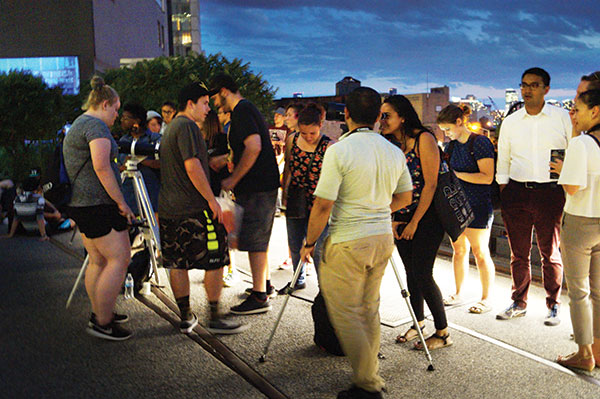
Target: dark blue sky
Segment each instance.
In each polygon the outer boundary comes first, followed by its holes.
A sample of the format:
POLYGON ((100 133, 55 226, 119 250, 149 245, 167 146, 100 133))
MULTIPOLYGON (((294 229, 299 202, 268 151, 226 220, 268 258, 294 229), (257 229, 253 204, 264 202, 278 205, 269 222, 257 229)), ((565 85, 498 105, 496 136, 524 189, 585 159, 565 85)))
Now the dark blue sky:
POLYGON ((550 73, 552 80, 549 98, 561 99, 572 98, 581 75, 600 69, 600 1, 578 0, 515 1, 509 0, 472 1, 404 0, 318 0, 293 1, 281 0, 201 0, 202 48, 209 54, 220 52, 229 59, 238 58, 250 63, 252 71, 261 74, 277 91, 276 97, 290 97, 294 91, 304 92, 305 96, 334 94, 336 82, 349 74, 381 92, 395 86, 400 94, 424 92, 429 81, 429 87, 449 85, 452 97, 473 94, 487 102, 487 96, 492 96, 502 107, 505 88, 518 88, 522 71, 533 66, 540 66, 550 73))

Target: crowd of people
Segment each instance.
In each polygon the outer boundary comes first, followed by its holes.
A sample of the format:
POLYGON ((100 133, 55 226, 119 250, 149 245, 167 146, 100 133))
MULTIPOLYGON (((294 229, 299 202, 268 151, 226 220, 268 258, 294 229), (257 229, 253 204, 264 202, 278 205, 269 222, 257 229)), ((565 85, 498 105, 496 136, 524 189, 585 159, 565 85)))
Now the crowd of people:
MULTIPOLYGON (((450 141, 441 146, 430 127, 424 126, 408 98, 398 94, 383 99, 375 90, 362 86, 345 97, 345 120, 348 130, 336 142, 321 132, 326 111, 319 104, 291 104, 274 112, 274 125, 268 128, 258 109, 243 97, 235 80, 223 73, 214 77, 208 86, 198 81, 181 88, 177 103, 166 101, 158 113, 135 104, 125 104, 121 115, 122 141, 160 144, 160 160, 141 160, 138 165, 159 223, 163 266, 169 270, 171 288, 181 315, 180 332, 190 333, 200 320, 191 308, 189 270, 203 269, 208 305, 206 329, 217 334, 236 334, 247 326, 219 309, 222 286, 233 281, 235 271, 229 248, 247 252, 253 281, 245 300, 228 310, 233 315, 261 314, 272 309, 270 298, 306 288, 306 265, 313 262, 331 323, 353 370, 351 389, 340 392, 338 398, 378 398, 386 384, 378 374, 379 328, 379 291, 384 271, 396 247, 406 270, 410 302, 418 321, 395 338, 398 344, 416 340, 425 326, 424 302, 432 313, 436 331, 414 348, 433 350, 452 346, 445 307, 463 303, 462 291, 472 247, 481 283, 481 299, 467 310, 474 315, 491 312, 495 269, 489 250, 495 184, 499 185, 500 209, 511 250, 512 295, 510 305, 495 316, 502 321, 526 315, 531 273, 532 234, 534 230, 541 257, 547 312, 544 324, 551 327, 560 324, 560 298, 564 267, 577 352, 557 359, 564 366, 591 370, 600 364, 600 85, 600 71, 582 77, 571 113, 548 104, 544 99, 550 88, 550 75, 540 67, 524 70, 520 82, 524 107, 503 119, 497 149, 487 136, 468 130, 469 108, 450 104, 438 113, 437 124, 450 141), (439 175, 452 171, 460 181, 473 212, 473 219, 452 245, 456 292, 444 297, 433 276, 434 263, 445 232, 434 203, 439 175), (274 218, 279 209, 286 215, 287 241, 293 270, 301 267, 297 281, 278 290, 271 284, 267 254, 274 218), (224 224, 224 215, 217 197, 229 192, 244 211, 235 240, 224 224)), ((126 340, 133 334, 123 326, 129 317, 114 311, 130 259, 131 247, 127 229, 138 212, 131 182, 121 183, 121 174, 130 158, 120 154, 110 130, 121 109, 119 94, 96 76, 82 114, 73 123, 63 142, 64 163, 73 187, 68 213, 77 225, 90 258, 84 281, 92 309, 87 330, 91 335, 110 340, 126 340)), ((36 197, 38 221, 44 205, 38 186, 27 187, 36 197)), ((13 187, 3 181, 2 190, 13 187)))

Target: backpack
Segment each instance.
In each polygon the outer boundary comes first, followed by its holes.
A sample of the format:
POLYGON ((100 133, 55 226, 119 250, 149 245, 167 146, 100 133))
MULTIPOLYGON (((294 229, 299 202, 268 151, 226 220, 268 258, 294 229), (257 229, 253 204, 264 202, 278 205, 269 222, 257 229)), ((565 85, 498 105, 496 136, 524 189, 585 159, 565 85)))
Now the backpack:
POLYGON ((329 319, 325 302, 321 293, 319 292, 315 298, 311 309, 314 325, 314 342, 319 348, 331 354, 338 356, 344 356, 344 353, 329 319))
MULTIPOLYGON (((500 210, 500 188, 498 182, 494 178, 491 185, 491 199, 493 210, 500 210)), ((475 158, 474 149, 474 143, 476 138, 481 135, 476 133, 471 133, 467 141, 469 153, 476 166, 478 166, 475 158)), ((446 149, 446 159, 449 165, 456 141, 452 139, 449 143, 446 149)), ((496 173, 497 157, 497 151, 494 151, 494 177, 496 173)))
MULTIPOLYGON (((150 255, 150 250, 144 241, 143 248, 134 253, 126 272, 131 274, 134 280, 134 292, 139 292, 142 288, 143 283, 149 280, 149 276, 151 268, 150 255)), ((144 234, 136 228, 130 232, 130 240, 132 243, 138 234, 144 234)))

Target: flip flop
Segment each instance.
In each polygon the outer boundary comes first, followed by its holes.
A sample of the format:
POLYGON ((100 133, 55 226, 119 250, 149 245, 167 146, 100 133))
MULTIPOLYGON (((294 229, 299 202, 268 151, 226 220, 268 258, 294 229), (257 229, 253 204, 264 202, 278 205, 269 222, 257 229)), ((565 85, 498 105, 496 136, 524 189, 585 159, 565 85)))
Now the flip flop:
MULTIPOLYGON (((414 327, 416 326, 413 325, 402 335, 397 336, 396 341, 396 343, 405 343, 413 340, 418 338, 420 336, 419 335, 416 329, 414 327), (409 335, 410 331, 414 331, 414 335, 409 335)), ((425 328, 425 325, 424 325, 420 327, 421 331, 423 332, 425 328)))
MULTIPOLYGON (((448 332, 445 336, 441 336, 436 333, 435 333, 425 340, 427 341, 432 338, 436 338, 444 342, 441 346, 433 347, 428 346, 429 351, 431 351, 451 346, 453 343, 451 339, 450 341, 450 336, 448 332)), ((414 344, 414 348, 417 350, 424 350, 424 347, 420 340, 414 344)))
POLYGON ((482 300, 477 303, 469 308, 469 312, 475 314, 481 314, 486 313, 492 310, 492 308, 487 302, 482 300))
POLYGON ((459 305, 463 303, 464 302, 462 298, 458 295, 457 294, 453 294, 443 299, 443 302, 444 306, 448 306, 459 305))

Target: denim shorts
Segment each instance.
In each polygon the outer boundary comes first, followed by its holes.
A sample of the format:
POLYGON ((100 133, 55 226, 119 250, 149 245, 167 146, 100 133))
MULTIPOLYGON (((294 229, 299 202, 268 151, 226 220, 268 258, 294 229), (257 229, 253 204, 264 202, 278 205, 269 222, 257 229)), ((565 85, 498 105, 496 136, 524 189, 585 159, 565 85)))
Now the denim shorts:
POLYGON ((240 251, 255 252, 266 252, 268 248, 275 214, 277 195, 278 189, 266 192, 242 193, 236 195, 236 203, 243 207, 244 211, 241 229, 238 240, 238 248, 240 251))

